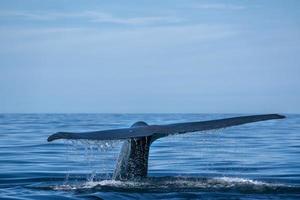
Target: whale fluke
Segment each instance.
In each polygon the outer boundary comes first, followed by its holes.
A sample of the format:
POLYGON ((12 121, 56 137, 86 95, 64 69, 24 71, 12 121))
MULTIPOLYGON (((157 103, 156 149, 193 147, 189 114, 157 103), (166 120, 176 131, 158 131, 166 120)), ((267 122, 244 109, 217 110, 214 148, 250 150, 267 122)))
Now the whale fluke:
POLYGON ((48 137, 48 142, 59 139, 76 139, 99 140, 119 140, 126 139, 122 147, 116 167, 113 175, 113 179, 118 180, 140 179, 147 176, 148 165, 148 161, 150 146, 154 141, 162 137, 174 134, 181 134, 191 132, 212 130, 261 121, 286 118, 285 116, 276 114, 269 114, 265 115, 256 115, 236 117, 206 121, 178 123, 163 125, 149 125, 142 121, 134 123, 130 128, 115 129, 80 133, 60 132, 54 134, 48 137))
POLYGON ((267 115, 257 115, 237 117, 221 119, 205 121, 195 122, 178 123, 165 125, 157 125, 137 126, 133 126, 129 128, 116 129, 97 131, 77 133, 67 132, 59 132, 52 135, 48 137, 48 142, 59 139, 71 139, 76 140, 76 139, 99 140, 118 140, 136 138, 151 136, 158 138, 166 136, 173 134, 180 134, 190 132, 203 131, 224 128, 234 126, 261 121, 269 120, 274 119, 280 119, 285 118, 285 116, 276 114, 269 114, 267 115))

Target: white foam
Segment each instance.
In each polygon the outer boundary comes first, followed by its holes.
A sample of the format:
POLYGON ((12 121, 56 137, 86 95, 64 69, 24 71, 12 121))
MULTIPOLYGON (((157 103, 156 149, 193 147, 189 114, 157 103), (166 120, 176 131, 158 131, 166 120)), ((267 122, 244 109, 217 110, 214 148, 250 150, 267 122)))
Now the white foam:
POLYGON ((219 189, 226 188, 228 189, 233 188, 256 190, 263 190, 266 188, 274 188, 284 185, 275 184, 254 180, 244 178, 230 177, 218 177, 206 179, 197 178, 193 179, 186 177, 180 177, 173 179, 162 179, 155 181, 156 180, 135 181, 122 181, 112 180, 92 181, 88 181, 81 184, 73 185, 67 185, 57 186, 52 189, 59 190, 66 190, 87 189, 98 188, 100 191, 103 186, 115 188, 130 189, 150 189, 162 190, 166 188, 171 189, 200 189, 219 189))
POLYGON ((89 181, 83 184, 83 188, 92 188, 98 186, 115 186, 122 185, 122 182, 121 181, 111 180, 104 180, 102 181, 89 181))
POLYGON ((266 185, 267 183, 260 181, 253 180, 244 178, 230 177, 222 177, 220 178, 215 178, 215 180, 219 180, 224 181, 228 183, 242 183, 246 184, 261 185, 266 185))

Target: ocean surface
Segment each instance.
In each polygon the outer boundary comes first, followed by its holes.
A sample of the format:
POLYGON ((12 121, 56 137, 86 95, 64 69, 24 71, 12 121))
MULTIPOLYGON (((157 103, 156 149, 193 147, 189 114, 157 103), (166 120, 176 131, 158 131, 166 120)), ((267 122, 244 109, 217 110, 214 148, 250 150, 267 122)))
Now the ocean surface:
POLYGON ((134 122, 142 120, 150 124, 162 124, 215 119, 227 117, 239 116, 241 114, 0 114, 0 199, 300 199, 300 115, 287 115, 287 119, 265 121, 213 131, 199 132, 163 138, 154 142, 151 147, 149 162, 149 178, 139 181, 115 181, 111 179, 122 141, 104 141, 100 142, 82 141, 55 141, 48 144, 47 137, 51 134, 60 131, 71 131, 76 132, 130 127, 134 122))

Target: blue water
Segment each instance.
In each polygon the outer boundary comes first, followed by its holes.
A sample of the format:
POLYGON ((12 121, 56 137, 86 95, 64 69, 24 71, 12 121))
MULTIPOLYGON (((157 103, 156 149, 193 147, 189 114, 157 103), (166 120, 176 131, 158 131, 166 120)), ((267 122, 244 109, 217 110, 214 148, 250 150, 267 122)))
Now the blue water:
POLYGON ((69 141, 55 141, 49 144, 46 140, 49 135, 58 131, 87 131, 127 127, 137 121, 143 120, 150 124, 166 124, 176 122, 195 121, 229 117, 238 115, 204 114, 0 114, 0 199, 7 199, 161 199, 300 199, 300 115, 287 115, 287 119, 259 122, 215 131, 203 132, 167 137, 154 142, 151 147, 149 163, 149 178, 141 181, 130 181, 124 182, 111 180, 112 174, 122 141, 111 142, 69 141))

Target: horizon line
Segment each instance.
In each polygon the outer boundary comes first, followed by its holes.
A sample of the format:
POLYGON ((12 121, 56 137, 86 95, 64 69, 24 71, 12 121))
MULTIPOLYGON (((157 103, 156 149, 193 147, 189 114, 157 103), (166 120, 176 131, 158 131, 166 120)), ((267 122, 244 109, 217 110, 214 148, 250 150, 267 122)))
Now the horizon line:
POLYGON ((0 114, 255 114, 253 115, 258 114, 300 114, 300 113, 286 112, 0 112, 0 114))

